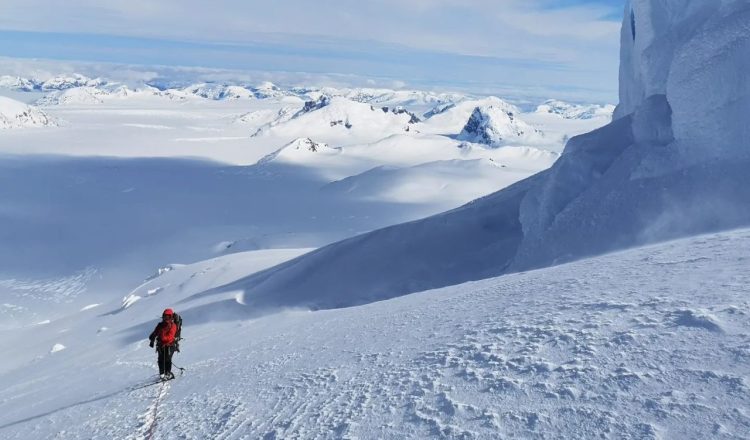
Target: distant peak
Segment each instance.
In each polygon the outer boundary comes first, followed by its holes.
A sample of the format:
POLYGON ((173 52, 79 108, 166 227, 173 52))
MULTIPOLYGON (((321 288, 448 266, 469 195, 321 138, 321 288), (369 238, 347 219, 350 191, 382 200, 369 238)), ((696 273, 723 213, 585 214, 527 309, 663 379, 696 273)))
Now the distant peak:
POLYGON ((272 163, 280 160, 284 162, 303 162, 314 155, 336 154, 340 152, 340 149, 329 147, 327 143, 316 142, 309 138, 301 137, 290 142, 276 151, 260 159, 257 163, 259 165, 272 163))
POLYGON ((317 152, 322 148, 326 148, 327 144, 323 143, 319 143, 315 142, 309 138, 299 138, 287 144, 286 148, 291 148, 299 150, 306 150, 312 152, 317 152))
POLYGON ((527 141, 533 141, 543 136, 542 132, 518 118, 515 107, 491 104, 475 107, 468 121, 459 135, 459 139, 493 146, 498 146, 502 144, 527 141))
POLYGON ((553 114, 565 119, 591 119, 597 117, 611 117, 614 110, 614 105, 585 105, 573 104, 558 100, 550 99, 537 107, 536 113, 549 114, 553 114))

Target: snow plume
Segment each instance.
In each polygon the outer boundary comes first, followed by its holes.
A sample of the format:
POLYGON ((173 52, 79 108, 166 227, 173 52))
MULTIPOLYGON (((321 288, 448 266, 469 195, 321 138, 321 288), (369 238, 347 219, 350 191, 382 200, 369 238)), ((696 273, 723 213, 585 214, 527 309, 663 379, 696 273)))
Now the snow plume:
MULTIPOLYGON (((649 243, 671 238, 687 236, 706 231, 736 227, 747 225, 747 209, 737 203, 738 198, 746 198, 750 195, 741 191, 739 195, 733 195, 736 191, 737 183, 731 179, 719 179, 717 187, 698 187, 685 179, 683 192, 685 196, 691 193, 689 198, 666 194, 658 196, 662 210, 655 218, 651 218, 640 232, 636 242, 641 243, 649 243)), ((712 164, 693 166, 689 174, 702 176, 706 179, 712 178, 712 164)), ((739 175, 747 165, 747 161, 734 165, 727 163, 719 165, 726 171, 735 175, 739 175)))
POLYGON ((614 121, 602 128, 570 140, 561 158, 549 169, 505 189, 444 214, 380 230, 334 244, 241 282, 247 304, 306 305, 313 307, 342 307, 510 272, 527 270, 639 245, 694 234, 750 225, 750 157, 748 124, 743 120, 750 111, 750 77, 744 74, 750 66, 750 5, 745 1, 694 1, 682 8, 674 0, 634 0, 629 3, 623 22, 621 98, 614 121))

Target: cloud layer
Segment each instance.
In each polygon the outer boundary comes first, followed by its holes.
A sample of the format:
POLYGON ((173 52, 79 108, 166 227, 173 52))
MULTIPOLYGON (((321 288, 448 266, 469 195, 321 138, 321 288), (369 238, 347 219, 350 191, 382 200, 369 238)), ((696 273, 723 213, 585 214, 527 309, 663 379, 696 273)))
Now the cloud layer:
POLYGON ((167 64, 184 63, 186 59, 204 57, 205 63, 191 62, 187 64, 243 69, 262 69, 264 63, 274 70, 343 74, 401 77, 408 83, 426 82, 492 87, 494 77, 496 85, 526 87, 559 85, 564 89, 588 89, 599 97, 616 94, 619 21, 613 20, 622 10, 622 0, 567 0, 559 3, 546 0, 382 0, 354 3, 347 0, 283 0, 272 2, 225 0, 218 4, 195 0, 137 0, 121 1, 69 0, 62 6, 48 0, 4 0, 0 13, 0 30, 5 31, 5 44, 0 43, 0 55, 31 56, 47 56, 40 48, 56 39, 56 34, 75 34, 78 38, 55 51, 60 58, 149 64, 161 52, 167 64), (49 40, 31 44, 27 42, 32 34, 47 35, 49 40), (452 74, 429 74, 455 68, 452 74), (148 42, 138 46, 138 38, 148 42))

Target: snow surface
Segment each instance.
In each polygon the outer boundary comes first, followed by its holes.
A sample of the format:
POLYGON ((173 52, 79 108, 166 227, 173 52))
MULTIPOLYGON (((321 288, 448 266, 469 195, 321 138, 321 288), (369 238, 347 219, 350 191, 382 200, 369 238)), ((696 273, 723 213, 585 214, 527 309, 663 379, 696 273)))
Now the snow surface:
POLYGON ((7 439, 88 438, 531 438, 744 438, 750 430, 750 318, 747 259, 750 248, 750 230, 745 229, 651 246, 541 270, 504 276, 346 309, 312 312, 288 309, 248 320, 251 309, 239 303, 233 294, 211 295, 212 289, 251 269, 256 253, 238 254, 172 270, 137 290, 165 286, 159 294, 120 313, 116 299, 100 307, 109 313, 79 312, 46 325, 8 331, 0 342, 5 355, 0 380, 0 436, 7 439), (186 371, 173 382, 139 388, 155 375, 155 356, 146 339, 164 306, 173 306, 186 317, 182 350, 173 360, 186 371), (67 345, 64 351, 46 354, 53 342, 67 345), (16 340, 29 341, 19 348, 16 340), (109 331, 96 333, 105 324, 109 331))

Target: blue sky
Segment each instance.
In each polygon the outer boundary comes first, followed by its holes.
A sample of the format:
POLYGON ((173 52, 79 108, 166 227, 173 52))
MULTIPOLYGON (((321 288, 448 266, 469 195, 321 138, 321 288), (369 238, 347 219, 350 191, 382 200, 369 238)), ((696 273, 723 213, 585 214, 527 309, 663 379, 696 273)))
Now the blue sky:
POLYGON ((211 3, 195 0, 131 0, 127 1, 67 0, 64 7, 50 0, 4 0, 0 13, 0 57, 34 58, 150 66, 184 66, 284 74, 289 79, 291 72, 312 80, 316 75, 386 85, 524 96, 550 96, 612 102, 616 99, 619 29, 624 0, 410 0, 380 0, 364 2, 341 0, 278 0, 274 2, 227 0, 211 3))

